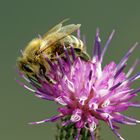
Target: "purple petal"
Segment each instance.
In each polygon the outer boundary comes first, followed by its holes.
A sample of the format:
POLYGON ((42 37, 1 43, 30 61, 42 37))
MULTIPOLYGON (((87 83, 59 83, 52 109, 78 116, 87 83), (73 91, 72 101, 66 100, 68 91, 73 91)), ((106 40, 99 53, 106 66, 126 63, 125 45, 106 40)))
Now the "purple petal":
POLYGON ((136 123, 140 123, 140 120, 135 119, 131 117, 125 116, 127 115, 119 114, 120 116, 132 122, 136 123))
POLYGON ((81 128, 78 128, 77 130, 77 134, 75 140, 79 140, 80 136, 80 134, 81 128))
POLYGON ((127 61, 129 57, 137 46, 138 46, 138 45, 137 41, 129 50, 121 60, 119 64, 117 65, 117 69, 118 69, 127 62, 127 61))
POLYGON ((121 82, 118 83, 109 89, 111 91, 112 91, 117 88, 123 83, 121 82))
POLYGON ((140 78, 140 72, 139 72, 133 76, 127 80, 130 82, 132 82, 140 78))
POLYGON ((123 138, 122 138, 120 134, 115 130, 113 126, 110 118, 108 119, 109 125, 110 127, 113 132, 118 138, 118 139, 122 140, 126 140, 123 138))
POLYGON ((70 56, 69 56, 67 48, 64 46, 64 49, 67 61, 69 65, 70 67, 71 65, 71 63, 70 56))
POLYGON ((130 93, 133 94, 140 92, 140 88, 134 90, 130 93))
POLYGON ((60 69, 63 75, 65 75, 65 72, 63 64, 61 59, 58 55, 58 53, 56 53, 57 58, 60 69))
POLYGON ((41 120, 43 121, 34 122, 28 123, 31 124, 39 124, 47 122, 52 122, 56 121, 64 116, 61 114, 59 114, 59 115, 51 117, 52 118, 41 120))
POLYGON ((140 104, 134 103, 129 103, 130 108, 131 107, 135 107, 140 108, 140 104))
POLYGON ((123 120, 111 119, 114 121, 121 124, 132 125, 136 125, 136 123, 134 122, 130 122, 123 120))
POLYGON ((73 46, 69 47, 71 48, 71 51, 73 60, 76 60, 76 56, 73 46))
POLYGON ((36 93, 36 90, 35 90, 24 84, 17 79, 16 78, 16 82, 22 86, 23 87, 32 92, 36 93))
POLYGON ((63 126, 67 126, 71 124, 72 123, 71 120, 67 120, 69 121, 63 122, 60 124, 63 126))
POLYGON ((116 79, 121 72, 123 71, 126 66, 126 64, 123 65, 119 68, 121 69, 118 69, 114 77, 116 79))
POLYGON ((37 91, 35 95, 35 96, 39 98, 47 100, 54 101, 54 97, 52 96, 47 95, 42 93, 40 94, 39 95, 37 91))
POLYGON ((91 140, 95 140, 94 135, 94 131, 90 131, 91 136, 91 140))
POLYGON ((126 75, 127 79, 132 73, 137 65, 139 61, 137 58, 134 63, 127 73, 126 75))
POLYGON ((115 33, 115 30, 113 30, 108 39, 102 51, 101 56, 101 62, 102 62, 104 55, 107 49, 108 48, 111 41, 115 33))
POLYGON ((44 54, 44 56, 49 65, 50 65, 51 69, 51 70, 55 71, 56 69, 48 57, 44 54))
POLYGON ((99 37, 99 29, 97 29, 96 32, 95 42, 94 45, 93 55, 94 59, 97 55, 98 59, 99 61, 100 59, 101 51, 101 47, 100 43, 101 41, 99 37))

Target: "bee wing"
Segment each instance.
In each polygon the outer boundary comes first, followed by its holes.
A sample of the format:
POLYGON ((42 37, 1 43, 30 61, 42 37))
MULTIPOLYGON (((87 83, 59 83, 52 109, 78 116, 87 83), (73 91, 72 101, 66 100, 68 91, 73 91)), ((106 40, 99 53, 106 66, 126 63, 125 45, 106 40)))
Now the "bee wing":
POLYGON ((78 25, 74 24, 69 24, 71 25, 67 25, 61 28, 60 32, 64 34, 69 35, 73 32, 80 28, 81 24, 76 24, 78 25))
POLYGON ((44 42, 40 48, 40 52, 42 52, 46 50, 50 46, 55 43, 69 35, 73 32, 79 28, 80 28, 81 25, 80 24, 74 25, 76 24, 69 24, 71 25, 67 25, 63 27, 56 32, 54 32, 48 35, 44 38, 44 42))
POLYGON ((68 18, 66 19, 65 19, 51 29, 46 33, 43 35, 43 38, 47 37, 48 35, 52 33, 57 32, 61 29, 63 23, 69 20, 68 18))

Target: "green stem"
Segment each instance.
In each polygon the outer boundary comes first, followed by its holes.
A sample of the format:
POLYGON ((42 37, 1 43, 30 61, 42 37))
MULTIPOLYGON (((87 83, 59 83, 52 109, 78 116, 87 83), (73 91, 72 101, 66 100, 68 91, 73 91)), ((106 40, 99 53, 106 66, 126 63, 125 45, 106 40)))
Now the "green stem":
MULTIPOLYGON (((77 129, 76 128, 73 124, 66 126, 61 126, 61 121, 58 125, 57 123, 57 132, 55 140, 75 140, 75 137, 77 133, 77 129)), ((81 134, 79 140, 91 140, 90 134, 88 130, 84 128, 81 130, 81 134)), ((94 137, 95 135, 95 140, 100 140, 99 132, 100 130, 100 126, 98 126, 95 131, 94 137)))
POLYGON ((101 129, 100 125, 98 125, 95 131, 94 137, 95 135, 95 140, 100 140, 100 127, 101 129))

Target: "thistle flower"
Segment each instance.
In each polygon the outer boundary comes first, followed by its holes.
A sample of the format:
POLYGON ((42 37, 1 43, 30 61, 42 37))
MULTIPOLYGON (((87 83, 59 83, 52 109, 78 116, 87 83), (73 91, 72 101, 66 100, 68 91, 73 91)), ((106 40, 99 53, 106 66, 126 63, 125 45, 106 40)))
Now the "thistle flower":
POLYGON ((83 128, 87 129, 91 135, 91 139, 94 140, 94 131, 99 124, 100 120, 105 122, 120 140, 124 140, 118 132, 119 127, 117 125, 118 123, 122 124, 133 125, 140 122, 140 121, 122 114, 126 110, 130 107, 140 107, 138 103, 131 100, 137 95, 140 90, 140 88, 136 89, 132 89, 131 84, 140 77, 140 72, 130 77, 138 61, 136 60, 133 65, 127 73, 124 73, 124 69, 126 66, 129 57, 138 44, 137 42, 126 54, 121 60, 119 65, 112 61, 102 69, 102 63, 104 55, 110 43, 115 32, 114 29, 101 52, 101 43, 99 35, 99 30, 97 30, 96 34, 92 60, 85 61, 75 55, 73 47, 71 47, 71 56, 66 48, 65 51, 66 60, 65 60, 57 55, 57 63, 53 63, 45 56, 46 60, 50 66, 50 70, 47 76, 51 79, 52 83, 48 82, 41 77, 37 77, 38 81, 37 82, 33 79, 28 79, 22 74, 21 76, 36 89, 32 89, 26 85, 22 84, 25 88, 35 93, 35 97, 36 96, 42 99, 54 101, 61 105, 58 109, 59 114, 51 118, 36 122, 32 122, 31 124, 39 124, 47 122, 53 122, 63 118, 70 118, 62 121, 62 126, 66 126, 72 124, 76 127, 77 131, 75 138, 75 140, 79 140, 80 136, 80 133, 83 128))

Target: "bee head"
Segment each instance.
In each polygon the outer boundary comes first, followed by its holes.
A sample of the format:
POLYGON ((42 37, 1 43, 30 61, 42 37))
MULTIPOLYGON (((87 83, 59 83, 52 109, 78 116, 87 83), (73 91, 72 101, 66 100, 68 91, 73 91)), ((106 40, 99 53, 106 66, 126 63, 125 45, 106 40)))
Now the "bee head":
POLYGON ((33 70, 31 63, 26 60, 22 58, 19 58, 18 61, 17 65, 20 71, 24 73, 24 74, 31 75, 34 73, 33 70))
POLYGON ((17 64, 20 71, 26 75, 31 76, 35 76, 40 74, 40 64, 38 63, 33 62, 29 60, 27 60, 21 59, 23 60, 19 60, 17 64))
POLYGON ((37 39, 33 39, 32 42, 31 40, 25 49, 23 53, 23 57, 27 57, 31 59, 32 60, 34 60, 37 56, 39 53, 40 48, 42 41, 40 38, 35 38, 37 39))
POLYGON ((21 72, 22 72, 28 75, 34 75, 36 71, 37 73, 38 69, 38 60, 39 56, 38 54, 41 43, 41 39, 40 38, 36 38, 34 39, 28 43, 28 44, 22 53, 22 55, 18 60, 18 64, 17 64, 21 72))

